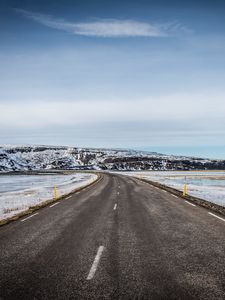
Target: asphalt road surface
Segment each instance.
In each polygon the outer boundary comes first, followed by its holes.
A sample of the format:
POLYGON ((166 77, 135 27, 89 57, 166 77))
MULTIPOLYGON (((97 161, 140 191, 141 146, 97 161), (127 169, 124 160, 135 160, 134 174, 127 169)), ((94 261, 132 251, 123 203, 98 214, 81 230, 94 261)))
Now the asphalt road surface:
POLYGON ((164 191, 150 185, 122 175, 109 175, 105 174, 99 182, 91 186, 67 199, 41 209, 32 215, 24 217, 0 228, 0 299, 110 299, 225 299, 225 218, 217 218, 218 214, 209 214, 208 210, 191 204, 164 191))

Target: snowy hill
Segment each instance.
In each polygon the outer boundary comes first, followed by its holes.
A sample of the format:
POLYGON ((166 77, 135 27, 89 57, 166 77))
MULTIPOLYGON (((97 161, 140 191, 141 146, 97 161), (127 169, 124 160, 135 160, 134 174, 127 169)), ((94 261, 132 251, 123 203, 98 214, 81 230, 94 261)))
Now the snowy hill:
POLYGON ((104 149, 79 148, 71 147, 30 146, 29 146, 2 146, 0 149, 0 171, 15 171, 61 169, 80 169, 103 170, 175 170, 214 169, 225 170, 225 161, 178 156, 173 156, 165 155, 153 152, 136 151, 132 150, 104 149))

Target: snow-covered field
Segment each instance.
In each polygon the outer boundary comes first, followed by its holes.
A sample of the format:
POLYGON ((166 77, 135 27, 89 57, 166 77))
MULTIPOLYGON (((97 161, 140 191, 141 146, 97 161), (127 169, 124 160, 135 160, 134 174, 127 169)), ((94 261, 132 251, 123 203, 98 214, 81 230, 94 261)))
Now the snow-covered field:
POLYGON ((0 175, 0 220, 7 218, 27 209, 31 206, 38 204, 54 197, 53 191, 54 185, 56 186, 58 195, 66 194, 77 188, 85 185, 94 181, 98 176, 94 174, 80 173, 69 175, 28 175, 0 175))
POLYGON ((153 181, 175 188, 181 191, 183 190, 184 182, 186 176, 187 188, 187 193, 190 195, 195 196, 213 203, 223 206, 225 206, 225 171, 158 171, 147 171, 145 172, 131 172, 121 173, 123 174, 131 176, 141 177, 153 181))

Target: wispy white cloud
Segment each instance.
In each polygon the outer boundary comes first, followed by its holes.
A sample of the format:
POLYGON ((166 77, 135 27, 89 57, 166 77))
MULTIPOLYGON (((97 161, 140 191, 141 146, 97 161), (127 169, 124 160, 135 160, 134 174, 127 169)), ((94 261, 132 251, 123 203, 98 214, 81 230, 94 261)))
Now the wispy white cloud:
POLYGON ((123 37, 163 37, 168 36, 181 31, 186 31, 186 29, 176 22, 160 23, 153 23, 141 22, 133 20, 104 19, 98 19, 93 21, 87 22, 72 23, 65 20, 56 18, 50 15, 36 13, 21 9, 15 9, 15 11, 23 15, 23 16, 41 24, 52 28, 65 31, 76 35, 91 36, 110 38, 123 37))
POLYGON ((0 121, 0 128, 15 127, 20 127, 27 128, 59 125, 62 126, 68 125, 89 124, 111 122, 119 123, 128 122, 133 123, 150 122, 155 122, 156 126, 160 128, 160 123, 168 125, 172 122, 177 123, 177 130, 179 130, 179 124, 186 122, 193 128, 221 129, 224 133, 225 123, 224 117, 225 113, 224 92, 212 92, 206 91, 203 93, 189 94, 173 94, 161 96, 148 97, 144 99, 135 99, 129 102, 125 99, 115 100, 111 99, 103 100, 96 99, 78 100, 71 101, 63 100, 55 102, 34 100, 26 101, 20 101, 20 105, 16 105, 14 102, 0 103, 1 118, 0 121))

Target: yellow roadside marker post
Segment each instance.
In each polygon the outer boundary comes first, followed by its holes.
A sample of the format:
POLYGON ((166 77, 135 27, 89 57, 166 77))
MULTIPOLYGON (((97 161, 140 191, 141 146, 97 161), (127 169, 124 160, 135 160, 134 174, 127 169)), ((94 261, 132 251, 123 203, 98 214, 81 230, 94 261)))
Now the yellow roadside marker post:
POLYGON ((57 189, 56 188, 56 184, 54 187, 54 200, 57 200, 58 196, 57 189))
POLYGON ((185 178, 183 191, 183 196, 186 196, 187 192, 187 188, 186 179, 186 175, 185 178))

